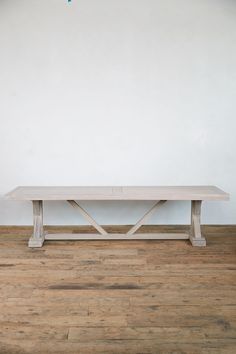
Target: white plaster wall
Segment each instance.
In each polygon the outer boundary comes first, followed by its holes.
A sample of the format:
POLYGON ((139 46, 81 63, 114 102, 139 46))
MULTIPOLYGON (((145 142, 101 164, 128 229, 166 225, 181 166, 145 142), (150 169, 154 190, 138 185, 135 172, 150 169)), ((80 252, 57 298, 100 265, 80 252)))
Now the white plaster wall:
MULTIPOLYGON (((236 8, 236 0, 75 0, 68 4, 66 0, 0 0, 0 194, 0 224, 31 224, 31 203, 5 201, 2 196, 17 185, 188 185, 215 184, 231 194, 231 202, 205 203, 203 209, 203 223, 236 224, 236 8)), ((134 222, 151 203, 97 203, 83 203, 99 222, 106 224, 134 222)), ((75 224, 84 222, 71 207, 60 203, 45 203, 45 222, 49 224, 75 224)), ((189 203, 166 204, 149 222, 186 224, 189 220, 189 203)))

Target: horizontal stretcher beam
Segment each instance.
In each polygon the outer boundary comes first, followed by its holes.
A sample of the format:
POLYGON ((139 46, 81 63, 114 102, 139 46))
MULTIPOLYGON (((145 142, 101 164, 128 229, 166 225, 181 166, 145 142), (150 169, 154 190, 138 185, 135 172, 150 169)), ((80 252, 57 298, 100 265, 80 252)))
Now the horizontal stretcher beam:
POLYGON ((68 233, 61 233, 55 234, 51 233, 53 234, 46 234, 44 239, 47 240, 140 240, 147 239, 172 240, 170 239, 175 240, 181 239, 179 240, 185 240, 189 239, 189 234, 185 233, 142 233, 132 234, 131 236, 127 236, 127 234, 120 234, 110 233, 104 236, 105 235, 95 234, 97 233, 91 234, 84 234, 80 233, 76 234, 68 233))

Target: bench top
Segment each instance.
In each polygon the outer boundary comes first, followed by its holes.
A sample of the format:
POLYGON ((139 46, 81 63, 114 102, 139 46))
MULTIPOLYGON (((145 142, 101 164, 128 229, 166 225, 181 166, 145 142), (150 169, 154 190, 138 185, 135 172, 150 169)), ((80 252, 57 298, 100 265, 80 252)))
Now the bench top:
POLYGON ((229 195, 215 186, 122 186, 60 186, 24 186, 18 187, 6 195, 7 199, 22 200, 229 200, 229 195))

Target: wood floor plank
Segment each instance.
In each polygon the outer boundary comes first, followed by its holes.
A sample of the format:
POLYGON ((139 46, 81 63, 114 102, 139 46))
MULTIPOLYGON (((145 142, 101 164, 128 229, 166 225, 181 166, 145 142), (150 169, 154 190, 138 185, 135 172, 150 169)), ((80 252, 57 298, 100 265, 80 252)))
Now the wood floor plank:
POLYGON ((69 328, 68 339, 69 341, 80 342, 89 342, 95 340, 134 340, 138 338, 140 340, 157 340, 158 338, 159 343, 168 343, 172 342, 176 343, 203 342, 206 338, 211 339, 217 339, 226 338, 231 340, 235 333, 235 327, 230 326, 226 327, 214 325, 201 327, 197 326, 185 327, 144 327, 99 327, 95 332, 93 327, 73 327, 69 328))
POLYGON ((28 354, 32 353, 36 354, 55 353, 63 354, 66 353, 73 354, 77 353, 90 354, 92 353, 117 354, 174 354, 235 354, 235 344, 233 340, 229 340, 226 344, 224 340, 215 339, 217 340, 205 340, 204 343, 160 343, 158 339, 154 340, 110 340, 92 341, 88 343, 82 341, 81 343, 68 341, 42 341, 38 340, 33 342, 29 340, 20 341, 4 339, 0 341, 0 347, 5 351, 2 353, 21 354, 28 354))

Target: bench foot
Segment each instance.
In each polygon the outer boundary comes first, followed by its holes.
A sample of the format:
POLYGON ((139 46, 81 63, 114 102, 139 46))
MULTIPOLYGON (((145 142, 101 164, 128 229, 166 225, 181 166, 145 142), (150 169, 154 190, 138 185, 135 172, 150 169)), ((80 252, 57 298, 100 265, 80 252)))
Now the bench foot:
POLYGON ((39 248, 43 246, 44 241, 44 237, 36 238, 33 236, 29 239, 28 243, 28 247, 33 248, 39 248))
POLYGON ((191 235, 190 235, 189 239, 192 245, 192 246, 201 247, 205 247, 206 245, 206 239, 204 237, 198 238, 196 238, 191 235))

